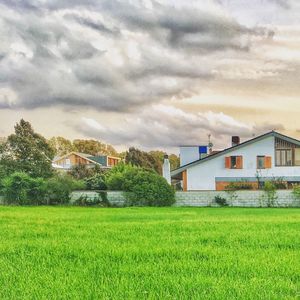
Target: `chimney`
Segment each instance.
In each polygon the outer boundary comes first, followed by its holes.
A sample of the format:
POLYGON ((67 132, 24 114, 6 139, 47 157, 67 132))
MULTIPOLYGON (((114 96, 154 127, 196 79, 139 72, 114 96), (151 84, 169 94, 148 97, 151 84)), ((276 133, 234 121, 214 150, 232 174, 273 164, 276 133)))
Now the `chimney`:
POLYGON ((240 144, 240 137, 238 136, 232 136, 232 147, 236 146, 240 144))
POLYGON ((167 181, 170 185, 171 184, 171 180, 170 167, 170 163, 168 157, 168 155, 164 155, 164 160, 162 168, 162 172, 163 176, 167 181))

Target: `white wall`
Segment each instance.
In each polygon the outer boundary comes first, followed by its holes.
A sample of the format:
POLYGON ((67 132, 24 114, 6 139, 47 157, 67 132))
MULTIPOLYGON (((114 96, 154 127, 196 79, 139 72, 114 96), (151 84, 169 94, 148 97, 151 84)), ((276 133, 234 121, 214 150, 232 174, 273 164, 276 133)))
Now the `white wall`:
POLYGON ((199 146, 181 146, 180 149, 180 166, 182 166, 195 161, 198 160, 199 160, 200 156, 199 151, 199 146))
POLYGON ((188 190, 215 190, 215 177, 225 177, 229 178, 238 177, 253 177, 255 178, 257 170, 256 168, 257 164, 257 156, 259 155, 272 157, 272 169, 263 169, 260 173, 262 177, 285 176, 300 176, 300 167, 275 167, 275 137, 269 137, 265 139, 254 143, 231 152, 201 163, 187 169, 187 186, 188 190), (243 169, 225 169, 225 156, 234 156, 239 155, 243 156, 243 169))

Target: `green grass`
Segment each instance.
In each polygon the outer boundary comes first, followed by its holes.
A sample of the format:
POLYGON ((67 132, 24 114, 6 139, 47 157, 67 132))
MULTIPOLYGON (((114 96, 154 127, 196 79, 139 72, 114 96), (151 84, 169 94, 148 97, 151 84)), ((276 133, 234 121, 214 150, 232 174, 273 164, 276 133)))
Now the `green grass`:
POLYGON ((181 208, 139 208, 105 209, 70 207, 0 207, 0 299, 252 299, 296 299, 300 294, 300 209, 181 208))

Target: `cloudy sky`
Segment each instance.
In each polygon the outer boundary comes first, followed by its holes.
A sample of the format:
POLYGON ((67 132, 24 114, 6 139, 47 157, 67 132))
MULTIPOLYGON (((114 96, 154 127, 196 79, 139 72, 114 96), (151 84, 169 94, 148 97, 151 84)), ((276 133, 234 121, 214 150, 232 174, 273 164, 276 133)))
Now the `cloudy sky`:
POLYGON ((239 135, 245 139, 272 129, 300 138, 300 4, 299 0, 137 0, 0 0, 0 137, 12 132, 14 124, 22 117, 31 122, 37 131, 47 136, 64 136, 68 138, 94 138, 116 145, 119 150, 131 145, 147 149, 175 149, 180 144, 202 144, 207 142, 207 134, 211 134, 217 148, 227 146, 231 135, 239 135))

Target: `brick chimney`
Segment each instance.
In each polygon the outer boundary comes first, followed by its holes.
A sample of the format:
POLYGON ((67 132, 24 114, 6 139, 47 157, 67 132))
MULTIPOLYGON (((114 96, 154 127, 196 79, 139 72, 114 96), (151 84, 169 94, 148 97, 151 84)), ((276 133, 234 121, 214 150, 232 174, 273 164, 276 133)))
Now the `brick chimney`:
POLYGON ((238 136, 232 136, 232 147, 235 146, 239 145, 240 143, 240 137, 238 136))

